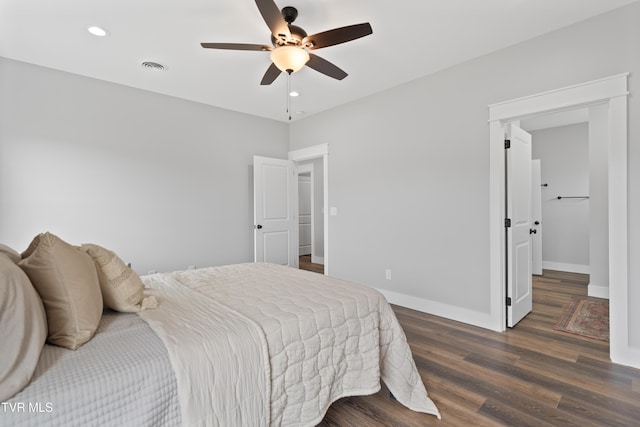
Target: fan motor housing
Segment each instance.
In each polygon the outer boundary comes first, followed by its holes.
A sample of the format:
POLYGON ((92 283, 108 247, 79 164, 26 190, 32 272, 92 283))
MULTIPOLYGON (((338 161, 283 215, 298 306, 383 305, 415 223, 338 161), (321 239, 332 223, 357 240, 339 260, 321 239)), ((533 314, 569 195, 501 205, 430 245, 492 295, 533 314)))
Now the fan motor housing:
POLYGON ((287 23, 290 24, 294 22, 298 15, 298 11, 295 7, 287 6, 281 10, 281 11, 284 18, 287 23))
POLYGON ((302 41, 307 35, 306 31, 300 27, 293 25, 289 25, 289 30, 292 37, 285 41, 275 38, 272 34, 271 39, 273 46, 286 45, 291 45, 298 46, 302 45, 302 41))

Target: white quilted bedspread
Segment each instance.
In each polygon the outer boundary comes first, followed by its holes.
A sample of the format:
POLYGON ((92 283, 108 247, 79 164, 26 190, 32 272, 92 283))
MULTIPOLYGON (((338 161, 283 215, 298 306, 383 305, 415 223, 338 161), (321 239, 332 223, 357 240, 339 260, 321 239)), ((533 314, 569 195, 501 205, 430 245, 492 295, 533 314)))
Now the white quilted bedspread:
POLYGON ((184 286, 167 274, 159 274, 142 278, 150 288, 146 293, 155 296, 159 302, 159 308, 137 313, 164 342, 176 375, 176 380, 183 425, 188 427, 233 426, 266 426, 269 419, 269 369, 266 344, 259 328, 250 320, 231 309, 184 286))
POLYGON ((342 397, 375 393, 380 389, 380 377, 398 401, 410 409, 439 416, 438 410, 428 396, 417 370, 404 334, 390 306, 379 292, 363 286, 317 274, 272 264, 250 263, 146 276, 142 279, 160 301, 160 308, 139 313, 166 344, 176 373, 184 425, 193 425, 189 418, 202 411, 217 414, 197 415, 194 420, 207 420, 209 425, 263 425, 310 426, 320 422, 331 403, 342 397), (220 342, 231 345, 232 351, 203 359, 197 356, 190 341, 210 335, 217 323, 222 327, 213 346, 220 347, 220 342), (171 305, 167 298, 183 305, 169 316, 186 330, 165 325, 162 315, 171 305), (200 324, 205 314, 213 315, 214 321, 200 324), (194 308, 190 309, 187 296, 190 291, 193 297, 194 308), (226 377, 224 383, 216 378, 222 371, 226 377), (200 363, 185 372, 185 367, 200 363), (234 332, 239 336, 229 338, 234 332))

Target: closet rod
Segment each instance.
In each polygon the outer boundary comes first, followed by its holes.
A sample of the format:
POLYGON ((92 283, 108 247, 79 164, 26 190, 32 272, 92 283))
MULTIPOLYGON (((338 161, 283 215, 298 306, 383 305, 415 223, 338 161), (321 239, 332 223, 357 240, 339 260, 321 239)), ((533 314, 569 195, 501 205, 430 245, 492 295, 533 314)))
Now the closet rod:
POLYGON ((557 196, 557 198, 558 200, 563 199, 589 199, 589 196, 557 196))

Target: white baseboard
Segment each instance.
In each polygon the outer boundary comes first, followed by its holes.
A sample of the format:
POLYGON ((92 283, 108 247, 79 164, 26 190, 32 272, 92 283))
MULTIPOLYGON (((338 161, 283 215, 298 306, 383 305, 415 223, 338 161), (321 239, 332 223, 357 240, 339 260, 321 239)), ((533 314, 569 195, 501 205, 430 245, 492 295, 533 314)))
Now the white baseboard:
POLYGON ((637 369, 640 369, 640 348, 636 348, 630 347, 628 350, 628 360, 627 358, 628 365, 637 369))
POLYGON ((492 322, 490 313, 485 313, 474 311, 451 305, 424 299, 383 289, 378 289, 385 297, 389 303, 398 305, 448 319, 491 330, 499 331, 492 322))
POLYGON ((613 363, 619 364, 635 368, 640 370, 640 348, 632 347, 628 347, 620 354, 617 352, 612 352, 611 357, 613 363))
MULTIPOLYGON (((497 329, 491 319, 490 314, 465 309, 404 294, 382 289, 377 289, 384 295, 388 302, 398 305, 430 314, 495 331, 502 332, 504 330, 497 329)), ((628 347, 619 352, 612 353, 612 361, 615 363, 640 369, 640 348, 632 347, 628 347)))
POLYGON ((312 263, 320 264, 324 264, 324 257, 320 257, 318 256, 312 255, 312 263))
POLYGON ((543 269, 553 270, 560 271, 585 274, 590 274, 590 265, 584 265, 564 263, 560 263, 548 261, 543 261, 543 269))
POLYGON ((602 286, 596 285, 589 283, 588 288, 588 296, 593 297, 608 299, 609 299, 609 287, 607 286, 602 286))

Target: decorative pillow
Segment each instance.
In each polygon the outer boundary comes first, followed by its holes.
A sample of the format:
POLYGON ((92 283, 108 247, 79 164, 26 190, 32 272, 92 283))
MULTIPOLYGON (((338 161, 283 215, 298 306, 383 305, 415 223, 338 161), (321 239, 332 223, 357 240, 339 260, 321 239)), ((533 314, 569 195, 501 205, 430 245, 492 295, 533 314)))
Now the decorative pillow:
POLYGON ((143 294, 144 286, 139 276, 130 268, 113 252, 95 244, 83 244, 80 248, 84 251, 92 258, 95 263, 104 303, 108 307, 116 311, 123 312, 137 312, 149 308, 157 308, 157 301, 155 297, 151 296, 145 298, 143 294))
POLYGON ((4 254, 11 260, 15 263, 17 263, 21 258, 20 254, 16 251, 9 247, 3 244, 0 244, 0 254, 4 254))
POLYGON ((47 336, 47 326, 45 313, 41 299, 33 287, 25 273, 7 256, 0 252, 0 341, 1 345, 0 354, 0 402, 7 400, 20 391, 28 384, 38 363, 39 357, 47 336))
POLYGON ((27 249, 20 254, 22 259, 29 257, 38 246, 40 242, 40 238, 44 234, 42 233, 34 237, 32 241, 29 245, 27 249))
POLYGON ((30 245, 31 252, 18 263, 28 276, 41 298, 45 309, 49 329, 47 342, 74 350, 92 338, 101 319, 103 308, 103 302, 95 266, 91 258, 85 253, 50 233, 44 233, 35 238, 37 244, 30 245))

